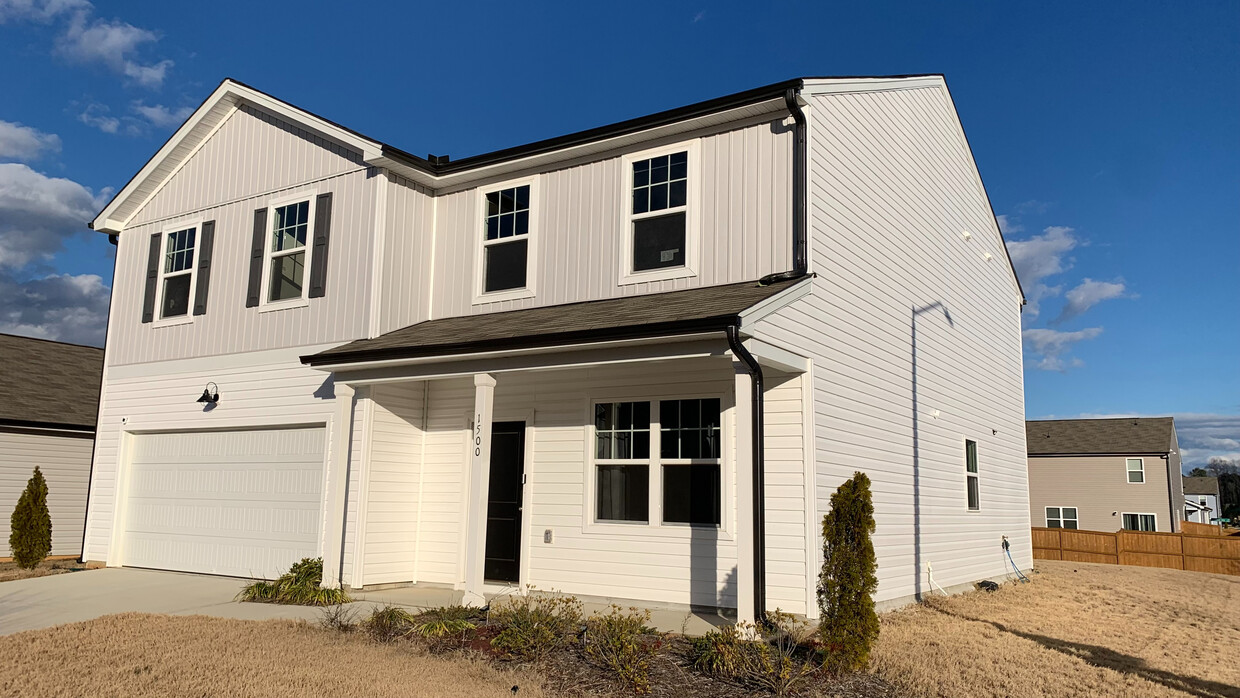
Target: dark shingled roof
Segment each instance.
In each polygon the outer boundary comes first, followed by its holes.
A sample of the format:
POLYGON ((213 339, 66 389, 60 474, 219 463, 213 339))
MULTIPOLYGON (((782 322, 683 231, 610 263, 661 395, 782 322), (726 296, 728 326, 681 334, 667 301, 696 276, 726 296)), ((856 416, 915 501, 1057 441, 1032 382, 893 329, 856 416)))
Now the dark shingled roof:
POLYGON ((103 349, 10 335, 0 334, 0 365, 6 366, 0 385, 0 423, 39 426, 82 427, 95 430, 104 355, 103 349))
POLYGON ((742 311, 807 279, 798 280, 778 282, 767 285, 749 282, 485 314, 450 317, 427 321, 393 331, 372 339, 354 341, 301 359, 306 364, 321 365, 503 350, 719 330, 737 322, 742 311))
POLYGON ((1183 488, 1184 494, 1207 495, 1219 496, 1219 486, 1217 477, 1201 476, 1183 478, 1183 488))
POLYGON ((1028 455, 1115 454, 1161 454, 1170 452, 1174 425, 1173 417, 1160 418, 1128 418, 1026 421, 1028 455))

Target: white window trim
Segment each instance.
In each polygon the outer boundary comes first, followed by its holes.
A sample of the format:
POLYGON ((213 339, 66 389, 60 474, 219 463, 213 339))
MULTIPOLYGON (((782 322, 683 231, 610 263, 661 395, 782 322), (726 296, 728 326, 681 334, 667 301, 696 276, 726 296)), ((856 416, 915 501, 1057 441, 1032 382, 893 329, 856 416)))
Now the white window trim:
POLYGON ((965 496, 966 512, 970 514, 975 514, 983 511, 981 498, 980 457, 980 442, 974 439, 964 438, 962 442, 963 460, 963 468, 965 479, 965 487, 964 492, 965 496), (978 453, 978 473, 972 473, 968 471, 968 442, 973 442, 978 453), (968 500, 968 484, 970 478, 977 478, 978 504, 977 508, 970 508, 968 500))
POLYGON ((674 392, 607 393, 591 396, 585 403, 585 461, 586 465, 582 528, 583 534, 632 535, 648 535, 685 539, 691 538, 695 531, 711 531, 720 540, 735 541, 733 508, 735 454, 732 428, 735 420, 735 411, 730 392, 715 390, 678 390, 674 392), (662 502, 663 487, 662 466, 705 462, 709 459, 661 459, 659 400, 710 399, 720 399, 720 437, 721 441, 720 468, 720 523, 716 526, 663 521, 662 502), (651 454, 649 459, 622 461, 610 459, 597 459, 594 420, 594 407, 601 402, 651 402, 651 454), (597 467, 600 463, 647 465, 650 469, 648 481, 648 518, 647 522, 601 521, 596 518, 597 500, 597 467))
POLYGON ((619 285, 625 285, 673 279, 696 277, 698 273, 700 248, 701 192, 700 138, 627 154, 621 158, 622 174, 620 178, 624 185, 621 198, 621 247, 619 255, 619 285), (687 175, 688 179, 686 197, 685 266, 636 272, 632 269, 633 257, 633 220, 676 212, 683 209, 666 209, 653 213, 633 215, 632 211, 633 167, 634 162, 683 151, 687 152, 687 175))
MULTIPOLYGON (((203 220, 183 220, 175 224, 165 226, 161 229, 160 249, 154 309, 152 323, 152 327, 166 327, 193 323, 195 317, 193 313, 196 294, 197 279, 197 269, 201 244, 202 228, 203 220), (195 229, 195 241, 189 273, 191 280, 186 315, 165 318, 161 317, 164 298, 164 280, 169 275, 165 273, 165 266, 168 240, 171 233, 183 231, 191 228, 195 229)), ((183 275, 187 272, 177 272, 171 275, 183 275)))
MULTIPOLYGON (((263 312, 309 306, 309 288, 312 270, 313 243, 315 228, 316 205, 318 189, 270 200, 267 204, 268 211, 264 241, 264 250, 262 274, 261 279, 259 312, 263 312), (270 301, 270 287, 271 265, 273 259, 272 240, 275 222, 275 209, 303 201, 308 201, 307 234, 306 243, 302 249, 305 253, 302 293, 300 297, 278 301, 270 301)), ((293 253, 291 251, 278 256, 293 253)))
POLYGON ((1129 515, 1138 516, 1149 516, 1154 518, 1154 528, 1152 532, 1159 532, 1160 529, 1158 521, 1158 517, 1156 513, 1146 512, 1120 512, 1121 530, 1126 530, 1138 532, 1144 532, 1139 530, 1123 528, 1124 517, 1129 515))
POLYGON ((1146 484, 1147 480, 1143 457, 1125 457, 1125 480, 1127 484, 1134 485, 1142 485, 1146 484), (1128 469, 1128 462, 1133 460, 1140 462, 1141 466, 1140 472, 1142 473, 1142 478, 1140 482, 1132 482, 1129 478, 1128 472, 1139 472, 1128 469))
POLYGON ((476 223, 472 227, 474 238, 473 305, 528 298, 536 296, 536 273, 538 269, 539 229, 540 213, 543 206, 540 197, 539 176, 534 176, 501 182, 485 187, 475 188, 476 223), (526 185, 530 187, 529 229, 525 237, 527 241, 526 287, 490 292, 485 292, 485 248, 491 245, 514 241, 517 236, 488 241, 485 236, 486 214, 486 195, 497 191, 526 185))
POLYGON ((1056 506, 1046 506, 1044 509, 1044 520, 1046 528, 1050 528, 1049 521, 1053 519, 1061 522, 1060 530, 1079 530, 1079 507, 1071 506, 1072 507, 1056 506), (1067 508, 1072 508, 1077 510, 1077 517, 1064 517, 1062 511, 1067 508), (1062 523, 1067 520, 1075 521, 1077 525, 1077 529, 1066 529, 1062 523), (1051 508, 1059 509, 1060 515, 1058 518, 1050 517, 1048 511, 1051 508))

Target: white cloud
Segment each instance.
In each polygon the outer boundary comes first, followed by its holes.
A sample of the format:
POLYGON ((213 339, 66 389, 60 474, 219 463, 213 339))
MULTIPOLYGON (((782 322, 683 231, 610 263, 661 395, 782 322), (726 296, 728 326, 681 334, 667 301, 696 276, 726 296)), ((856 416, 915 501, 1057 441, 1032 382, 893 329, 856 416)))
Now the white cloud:
POLYGON ((29 161, 37 159, 45 152, 59 152, 61 148, 60 138, 55 134, 44 133, 34 128, 17 123, 0 120, 0 159, 7 160, 29 161))
POLYGON ((1024 226, 1017 221, 1016 217, 1005 214, 995 216, 1001 232, 1005 235, 1018 233, 1024 231, 1024 226))
POLYGON ((79 114, 78 120, 85 124, 97 128, 105 133, 114 134, 118 132, 121 123, 119 118, 108 115, 110 109, 104 105, 91 103, 87 106, 83 112, 79 114))
POLYGON ((1095 305, 1106 300, 1128 297, 1136 297, 1126 293, 1126 287, 1122 280, 1113 282, 1095 281, 1086 277, 1079 285, 1070 290, 1065 294, 1066 302, 1060 314, 1052 324, 1060 323, 1080 315, 1095 305))
POLYGON ((1064 372, 1069 368, 1083 366, 1081 359, 1066 356, 1076 343, 1097 338, 1104 331, 1100 326, 1069 332, 1046 329, 1026 329, 1022 333, 1025 345, 1032 355, 1035 367, 1042 370, 1064 372))
POLYGON ((93 5, 85 0, 0 0, 0 25, 9 21, 30 21, 47 22, 62 14, 90 9, 93 5))
POLYGON ((104 191, 97 199, 89 189, 69 179, 48 177, 20 163, 0 163, 0 268, 17 269, 31 263, 45 261, 61 249, 67 237, 86 230, 87 223, 101 206, 104 191))
POLYGON ((58 40, 57 49, 61 54, 73 60, 87 64, 101 64, 145 87, 160 87, 173 61, 142 62, 137 56, 142 46, 157 41, 159 37, 155 32, 137 27, 121 20, 108 21, 90 17, 88 12, 80 11, 73 14, 65 34, 58 40))
POLYGON ((53 275, 21 282, 7 271, 0 268, 0 296, 6 300, 0 308, 0 332, 99 346, 103 344, 105 336, 110 290, 98 275, 53 275))
POLYGON ((1065 256, 1080 244, 1073 228, 1062 226, 1051 226, 1044 229, 1043 233, 1024 240, 1011 240, 1007 242, 1007 248, 1018 277, 1026 291, 1026 304, 1024 315, 1026 319, 1036 318, 1040 311, 1040 300, 1058 295, 1063 289, 1059 286, 1050 286, 1042 280, 1070 269, 1073 261, 1065 256))
POLYGON ((188 106, 175 109, 162 105, 147 105, 139 100, 132 105, 133 110, 156 128, 165 128, 178 126, 194 112, 193 108, 188 106))

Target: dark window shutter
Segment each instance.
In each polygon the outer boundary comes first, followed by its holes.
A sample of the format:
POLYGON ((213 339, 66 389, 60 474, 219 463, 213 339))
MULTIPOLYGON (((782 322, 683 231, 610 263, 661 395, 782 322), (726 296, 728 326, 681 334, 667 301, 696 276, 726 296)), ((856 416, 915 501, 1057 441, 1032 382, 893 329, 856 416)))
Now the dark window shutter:
POLYGON ((198 244, 198 257, 196 286, 193 312, 195 316, 205 314, 208 295, 211 262, 215 225, 215 221, 207 221, 202 224, 198 244))
POLYGON ((260 300, 267 221, 268 208, 255 209, 251 257, 248 278, 248 288, 246 302, 246 307, 255 307, 259 305, 260 300))
POLYGON ((328 250, 332 205, 332 193, 325 193, 317 196, 316 204, 311 265, 311 275, 308 298, 324 297, 327 274, 328 250))
POLYGON ((150 236, 148 262, 141 321, 143 323, 149 323, 153 321, 156 289, 158 278, 161 247, 163 233, 155 233, 150 236))

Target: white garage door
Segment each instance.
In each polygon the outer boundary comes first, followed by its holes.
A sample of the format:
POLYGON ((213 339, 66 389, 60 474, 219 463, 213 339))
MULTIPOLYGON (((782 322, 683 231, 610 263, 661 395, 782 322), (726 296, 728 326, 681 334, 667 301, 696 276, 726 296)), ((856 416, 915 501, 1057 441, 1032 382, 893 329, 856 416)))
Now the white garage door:
POLYGON ((318 557, 321 516, 325 429, 309 428, 187 432, 139 435, 133 438, 123 548, 123 565, 243 577, 274 578, 302 557, 318 557))

